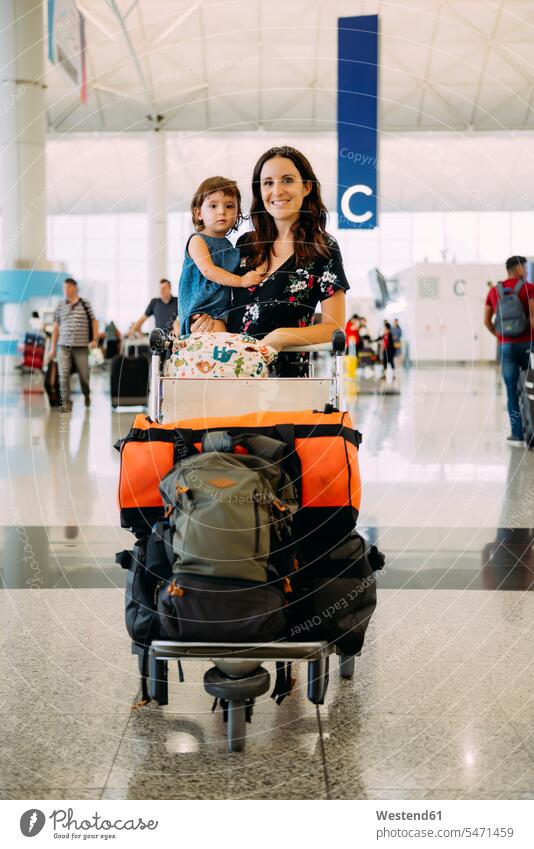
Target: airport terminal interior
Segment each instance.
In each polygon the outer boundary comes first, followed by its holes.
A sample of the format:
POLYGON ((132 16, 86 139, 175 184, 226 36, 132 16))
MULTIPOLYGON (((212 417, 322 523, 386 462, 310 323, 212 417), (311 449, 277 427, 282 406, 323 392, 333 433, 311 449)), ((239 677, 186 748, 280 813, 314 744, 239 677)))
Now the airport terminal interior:
MULTIPOLYGON (((532 64, 533 4, 522 0, 413 0, 409 5, 383 0, 256 0, 56 3, 57 27, 49 4, 28 0, 2 3, 0 50, 9 73, 2 97, 2 241, 0 362, 2 367, 1 466, 1 799, 533 799, 534 795, 533 668, 534 576, 534 430, 510 444, 511 425, 497 339, 484 325, 487 294, 507 275, 506 260, 517 256, 529 281, 534 278, 534 72, 532 64), (376 575, 377 601, 352 678, 343 678, 334 652, 323 705, 307 699, 307 664, 293 663, 293 690, 280 706, 267 693, 257 696, 243 751, 228 751, 227 722, 202 683, 211 659, 189 660, 169 662, 168 704, 143 703, 138 665, 124 622, 126 571, 115 562, 115 553, 136 542, 121 520, 117 496, 121 458, 114 445, 129 433, 135 415, 147 415, 148 396, 121 404, 110 389, 117 355, 129 359, 130 331, 166 278, 177 295, 195 188, 214 173, 237 181, 248 216, 253 168, 260 155, 274 146, 301 150, 313 165, 329 215, 327 230, 338 242, 348 283, 345 320, 356 315, 357 341, 337 360, 343 405, 363 438, 358 453, 362 492, 357 531, 385 555, 385 566, 376 575), (379 16, 379 73, 375 227, 345 227, 338 209, 338 21, 349 16, 379 16), (53 407, 45 384, 57 306, 65 303, 65 278, 75 278, 98 323, 99 343, 89 357, 92 402, 86 406, 77 373, 71 376, 72 407, 53 407), (59 48, 66 33, 78 32, 83 16, 83 48, 69 64, 59 48), (384 321, 402 330, 384 366, 384 321)), ((327 380, 335 358, 328 350, 313 355, 314 374, 327 380)), ((218 415, 206 396, 201 414, 218 415)), ((156 322, 148 316, 140 331, 149 334, 156 322)), ((275 664, 263 663, 274 681, 275 664)), ((238 233, 252 229, 247 217, 238 233)))

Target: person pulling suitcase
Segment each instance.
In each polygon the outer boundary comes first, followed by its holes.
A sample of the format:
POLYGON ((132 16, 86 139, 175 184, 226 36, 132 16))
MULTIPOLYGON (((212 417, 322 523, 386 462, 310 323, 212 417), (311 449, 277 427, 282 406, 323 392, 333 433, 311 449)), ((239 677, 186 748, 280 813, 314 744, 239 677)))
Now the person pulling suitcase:
POLYGON ((90 375, 88 353, 88 347, 96 348, 98 337, 98 324, 90 303, 79 296, 77 281, 68 277, 63 283, 65 300, 57 306, 54 315, 54 323, 49 360, 55 360, 57 352, 61 403, 58 410, 69 413, 72 409, 70 393, 71 360, 74 360, 79 376, 86 407, 90 407, 90 375))
POLYGON ((143 314, 132 326, 127 333, 127 337, 134 337, 138 334, 146 320, 151 316, 154 316, 155 322, 155 327, 162 329, 167 333, 171 333, 178 314, 178 298, 172 294, 171 282, 164 278, 159 282, 159 297, 152 298, 143 314))

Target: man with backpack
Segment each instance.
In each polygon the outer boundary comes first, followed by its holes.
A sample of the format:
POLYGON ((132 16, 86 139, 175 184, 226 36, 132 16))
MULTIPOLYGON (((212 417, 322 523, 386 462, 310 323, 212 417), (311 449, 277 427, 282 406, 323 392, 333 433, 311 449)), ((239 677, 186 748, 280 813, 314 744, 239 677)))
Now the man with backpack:
POLYGON ((533 350, 534 332, 534 284, 527 282, 527 258, 520 256, 512 256, 506 262, 507 280, 500 282, 489 290, 486 300, 484 318, 485 327, 499 340, 502 372, 507 394, 508 413, 510 418, 511 434, 507 439, 508 445, 520 447, 524 446, 522 421, 519 407, 518 386, 520 371, 528 368, 530 351, 533 350))
POLYGON ((90 376, 88 354, 88 347, 96 348, 98 337, 98 323, 89 302, 79 297, 77 281, 68 277, 64 282, 65 301, 57 305, 54 315, 54 322, 50 355, 50 360, 55 360, 57 350, 61 405, 59 409, 64 412, 70 412, 72 408, 70 392, 71 357, 74 361, 80 380, 81 388, 85 398, 85 406, 90 407, 90 376))

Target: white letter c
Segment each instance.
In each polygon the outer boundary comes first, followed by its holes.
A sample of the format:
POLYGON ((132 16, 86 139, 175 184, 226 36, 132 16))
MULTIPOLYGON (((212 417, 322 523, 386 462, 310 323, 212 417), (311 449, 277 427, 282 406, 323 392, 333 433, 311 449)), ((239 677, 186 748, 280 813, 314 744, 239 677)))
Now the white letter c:
POLYGON ((372 189, 366 185, 361 184, 349 187, 344 193, 341 199, 341 207, 342 213, 347 220, 354 223, 363 223, 371 219, 373 214, 370 210, 360 215, 357 215, 352 212, 350 208, 350 201, 354 195, 360 193, 368 196, 372 196, 372 189))

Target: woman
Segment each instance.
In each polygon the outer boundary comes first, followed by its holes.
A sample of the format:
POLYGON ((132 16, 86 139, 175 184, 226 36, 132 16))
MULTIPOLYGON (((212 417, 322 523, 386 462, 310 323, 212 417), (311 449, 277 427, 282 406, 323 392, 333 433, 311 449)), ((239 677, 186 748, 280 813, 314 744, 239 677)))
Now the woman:
POLYGON ((395 378, 395 365, 394 361, 396 352, 394 343, 394 339, 390 323, 386 319, 384 322, 384 330, 382 338, 379 337, 376 341, 382 341, 382 356, 383 372, 381 379, 385 381, 388 364, 391 366, 393 373, 393 378, 395 378))
MULTIPOLYGON (((337 243, 325 230, 327 211, 321 197, 320 185, 309 162, 303 154, 291 147, 271 148, 259 158, 253 171, 251 218, 254 229, 240 237, 237 244, 241 251, 240 274, 255 269, 265 274, 262 284, 248 289, 233 289, 232 294, 232 307, 227 326, 228 331, 250 334, 280 351, 290 346, 314 344, 330 341, 333 331, 345 326, 345 293, 349 288, 337 243), (321 322, 312 325, 315 309, 319 301, 321 305, 321 322)), ((300 376, 306 372, 302 356, 288 354, 278 357, 277 373, 284 376, 300 376)), ((210 316, 202 315, 191 326, 191 332, 209 331, 212 325, 210 316)))

